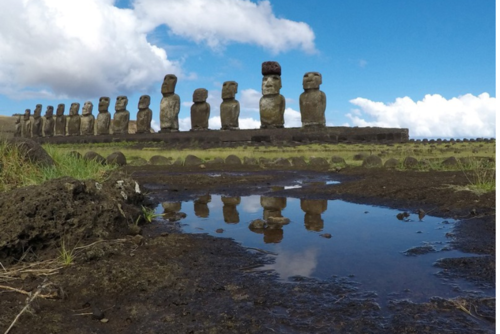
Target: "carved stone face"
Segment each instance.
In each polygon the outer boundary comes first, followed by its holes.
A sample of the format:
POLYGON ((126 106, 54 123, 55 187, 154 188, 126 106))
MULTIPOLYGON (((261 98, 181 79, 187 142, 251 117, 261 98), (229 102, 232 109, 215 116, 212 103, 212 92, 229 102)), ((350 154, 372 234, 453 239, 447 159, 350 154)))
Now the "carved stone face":
POLYGON ((200 89, 196 89, 193 94, 193 102, 206 102, 206 100, 208 97, 208 92, 207 90, 203 88, 198 88, 200 89))
POLYGON ((37 104, 35 109, 34 112, 34 117, 37 118, 41 117, 42 107, 42 105, 41 104, 37 104))
POLYGON ((266 75, 263 77, 262 84, 262 94, 264 95, 268 95, 279 94, 280 92, 280 88, 282 87, 281 82, 281 77, 278 75, 266 75))
POLYGON ((92 102, 88 101, 86 101, 82 109, 82 115, 83 115, 87 116, 92 114, 93 106, 92 102))
POLYGON ((58 116, 62 116, 64 114, 65 106, 64 104, 59 104, 56 111, 56 115, 58 116))
POLYGON ((175 87, 177 82, 177 78, 175 75, 171 74, 167 74, 164 78, 164 80, 161 88, 161 92, 163 95, 176 92, 175 91, 175 87))
POLYGON ((74 116, 78 115, 79 110, 80 108, 80 104, 78 103, 72 103, 70 109, 70 116, 74 116))
POLYGON ((118 96, 116 102, 115 107, 115 111, 122 111, 126 110, 126 109, 128 102, 128 98, 125 96, 118 96))
POLYGON ((234 81, 225 81, 222 88, 222 99, 230 99, 235 98, 236 92, 237 94, 238 84, 234 81))
POLYGON ((47 107, 45 115, 46 118, 52 118, 53 116, 53 108, 54 110, 53 106, 47 106, 47 107))
POLYGON ((110 103, 110 98, 108 97, 101 97, 99 100, 98 111, 101 112, 108 112, 108 110, 110 103))
POLYGON ((309 72, 304 75, 303 80, 303 87, 305 90, 308 89, 319 89, 319 87, 322 83, 322 77, 320 73, 316 72, 309 72))
POLYGON ((31 111, 30 109, 26 109, 24 115, 24 119, 25 121, 29 120, 31 115, 31 111))
POLYGON ((150 102, 150 96, 148 95, 142 95, 139 100, 138 105, 138 109, 145 109, 149 108, 150 102))

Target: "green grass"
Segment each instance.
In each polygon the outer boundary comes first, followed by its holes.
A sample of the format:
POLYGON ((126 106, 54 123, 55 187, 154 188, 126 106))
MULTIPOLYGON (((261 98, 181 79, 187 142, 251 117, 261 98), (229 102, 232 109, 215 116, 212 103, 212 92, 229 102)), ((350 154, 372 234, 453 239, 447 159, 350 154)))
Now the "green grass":
POLYGON ((144 222, 150 223, 156 218, 162 216, 161 214, 156 214, 154 210, 150 208, 142 206, 141 209, 141 216, 140 214, 136 221, 136 226, 142 220, 146 221, 144 222))
POLYGON ((59 261, 62 265, 67 266, 68 266, 74 263, 75 257, 75 256, 74 252, 75 248, 71 249, 66 248, 65 242, 63 240, 61 243, 61 247, 59 251, 59 261))

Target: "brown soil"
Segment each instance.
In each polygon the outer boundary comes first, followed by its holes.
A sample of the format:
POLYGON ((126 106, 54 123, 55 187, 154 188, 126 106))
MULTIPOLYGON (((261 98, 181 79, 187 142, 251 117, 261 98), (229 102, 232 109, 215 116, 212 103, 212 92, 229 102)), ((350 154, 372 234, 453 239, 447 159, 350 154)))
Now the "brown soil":
POLYGON ((495 192, 477 196, 469 191, 457 191, 455 187, 468 184, 467 177, 461 172, 403 172, 380 169, 350 168, 338 173, 288 170, 284 171, 253 169, 250 174, 240 170, 186 168, 144 166, 126 168, 128 176, 116 174, 99 187, 92 181, 80 182, 66 178, 52 181, 42 186, 24 188, 0 195, 0 261, 6 269, 0 275, 0 331, 5 331, 26 304, 27 296, 6 286, 33 293, 41 293, 18 319, 11 333, 493 333, 495 329, 495 299, 468 294, 454 300, 432 298, 426 303, 413 303, 407 300, 393 300, 383 310, 376 302, 376 295, 361 289, 348 280, 340 278, 325 281, 298 277, 295 284, 280 283, 273 272, 255 272, 250 269, 272 260, 264 255, 249 252, 232 240, 180 233, 175 225, 155 224, 143 225, 139 235, 135 226, 140 204, 149 205, 165 200, 187 200, 208 192, 241 195, 262 192, 272 186, 290 184, 298 179, 314 181, 339 180, 342 184, 326 185, 319 182, 316 186, 282 191, 291 197, 346 200, 360 203, 382 205, 412 212, 422 209, 436 216, 456 218, 461 221, 453 231, 453 248, 484 255, 480 260, 448 259, 440 262, 443 277, 463 277, 476 284, 495 284, 495 192), (75 263, 65 267, 56 261, 63 239, 67 247, 75 247, 75 263), (135 179, 148 194, 147 198, 136 192, 135 179), (215 179, 213 173, 222 174, 215 179))

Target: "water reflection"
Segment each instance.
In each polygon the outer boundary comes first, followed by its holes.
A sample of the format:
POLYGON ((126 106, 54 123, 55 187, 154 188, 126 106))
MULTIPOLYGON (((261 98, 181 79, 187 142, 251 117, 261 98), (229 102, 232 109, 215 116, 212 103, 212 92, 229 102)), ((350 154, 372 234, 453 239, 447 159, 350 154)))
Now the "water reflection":
POLYGON ((207 194, 208 195, 201 196, 196 200, 194 202, 194 212, 196 216, 201 218, 205 218, 209 217, 209 210, 208 205, 211 201, 211 195, 207 194))
POLYGON ((239 197, 221 197, 221 199, 224 205, 223 206, 223 211, 224 221, 229 224, 236 224, 240 222, 239 214, 236 207, 241 203, 241 197, 237 196, 239 197))
POLYGON ((327 210, 327 200, 321 200, 301 199, 300 202, 301 209, 305 212, 304 220, 304 224, 307 230, 319 232, 323 230, 324 226, 324 222, 322 218, 322 214, 327 210))

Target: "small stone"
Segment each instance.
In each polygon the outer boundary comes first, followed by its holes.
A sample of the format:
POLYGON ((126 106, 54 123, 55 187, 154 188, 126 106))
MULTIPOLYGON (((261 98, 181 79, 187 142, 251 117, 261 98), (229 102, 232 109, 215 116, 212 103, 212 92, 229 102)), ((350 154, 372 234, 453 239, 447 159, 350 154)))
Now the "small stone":
POLYGON ((102 323, 108 323, 109 321, 109 319, 105 318, 104 318, 99 321, 102 323))
POLYGON ((224 231, 224 229, 220 228, 218 230, 217 228, 215 232, 218 233, 223 233, 224 231))
POLYGON ((329 233, 323 233, 325 234, 320 234, 321 237, 329 239, 333 236, 329 233))

